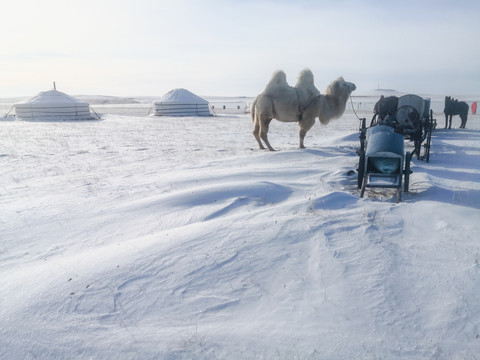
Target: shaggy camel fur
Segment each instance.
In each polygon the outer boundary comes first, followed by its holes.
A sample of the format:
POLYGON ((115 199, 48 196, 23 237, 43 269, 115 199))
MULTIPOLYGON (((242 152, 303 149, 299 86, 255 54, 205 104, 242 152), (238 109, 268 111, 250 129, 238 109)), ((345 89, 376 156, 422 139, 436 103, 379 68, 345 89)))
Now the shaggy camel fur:
POLYGON ((254 124, 253 134, 259 145, 260 149, 264 149, 262 140, 270 151, 274 151, 268 140, 267 136, 271 120, 276 119, 283 122, 298 122, 300 127, 299 134, 299 147, 304 149, 304 139, 307 132, 314 124, 317 117, 324 126, 332 119, 338 118, 344 113, 348 97, 357 87, 352 83, 346 82, 341 76, 328 86, 325 95, 321 94, 314 85, 313 73, 306 69, 301 72, 295 87, 291 87, 287 82, 285 73, 281 71, 275 72, 263 92, 253 102, 251 108, 252 120, 254 124))

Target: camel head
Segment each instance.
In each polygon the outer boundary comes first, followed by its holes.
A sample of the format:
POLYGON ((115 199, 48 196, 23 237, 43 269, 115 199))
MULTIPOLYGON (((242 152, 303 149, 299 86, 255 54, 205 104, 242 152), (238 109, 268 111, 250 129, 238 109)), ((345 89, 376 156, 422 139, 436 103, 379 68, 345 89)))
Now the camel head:
POLYGON ((356 87, 353 83, 347 82, 342 78, 344 77, 339 77, 328 86, 326 90, 326 94, 324 98, 324 102, 319 101, 319 112, 318 116, 321 123, 325 125, 332 119, 336 119, 342 116, 345 110, 348 99, 350 95, 356 88, 356 87), (327 105, 321 105, 323 104, 329 104, 327 105))
POLYGON ((328 87, 326 91, 326 94, 338 98, 347 99, 350 95, 356 88, 355 84, 348 82, 347 82, 342 78, 344 77, 339 77, 339 78, 332 82, 328 87))

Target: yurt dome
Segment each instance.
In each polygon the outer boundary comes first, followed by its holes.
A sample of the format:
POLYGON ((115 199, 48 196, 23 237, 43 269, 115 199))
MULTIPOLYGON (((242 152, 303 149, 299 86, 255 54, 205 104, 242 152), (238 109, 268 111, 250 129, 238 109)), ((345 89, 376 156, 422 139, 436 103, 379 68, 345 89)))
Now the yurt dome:
POLYGON ((212 115, 208 101, 200 97, 185 89, 179 88, 178 89, 174 89, 165 94, 161 99, 156 101, 153 103, 154 115, 159 116, 212 116, 212 115))
POLYGON ((88 120, 93 119, 90 113, 90 108, 88 102, 80 101, 66 94, 54 89, 55 90, 44 91, 25 101, 14 105, 17 118, 21 120, 88 120))

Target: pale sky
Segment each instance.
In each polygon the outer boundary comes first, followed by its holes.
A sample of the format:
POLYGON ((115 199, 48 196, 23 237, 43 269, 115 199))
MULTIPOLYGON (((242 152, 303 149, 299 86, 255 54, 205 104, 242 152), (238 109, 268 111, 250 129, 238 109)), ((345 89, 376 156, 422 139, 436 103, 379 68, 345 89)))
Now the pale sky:
POLYGON ((202 96, 254 96, 262 91, 275 70, 284 70, 291 85, 295 84, 298 73, 306 67, 314 72, 316 85, 322 92, 330 82, 340 76, 357 85, 357 94, 381 87, 420 94, 459 95, 480 95, 480 2, 476 0, 383 0, 293 0, 169 0, 4 0, 1 7, 0 34, 0 97, 31 96, 53 87, 52 82, 56 81, 57 89, 72 95, 161 96, 173 88, 184 87, 202 96))

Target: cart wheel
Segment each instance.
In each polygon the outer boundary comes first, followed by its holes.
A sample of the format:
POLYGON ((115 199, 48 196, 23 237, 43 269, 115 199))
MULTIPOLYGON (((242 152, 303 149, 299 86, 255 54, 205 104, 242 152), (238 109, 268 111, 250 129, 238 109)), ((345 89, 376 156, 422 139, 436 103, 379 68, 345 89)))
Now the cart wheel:
POLYGON ((360 151, 359 158, 359 163, 357 171, 358 171, 358 179, 357 184, 359 189, 362 187, 363 183, 364 174, 365 166, 365 153, 362 151, 360 151))
POLYGON ((433 127, 432 123, 430 123, 428 129, 427 137, 425 147, 425 154, 426 162, 429 163, 429 157, 431 142, 432 129, 433 127))
POLYGON ((366 184, 365 178, 364 176, 361 188, 360 197, 363 198, 365 190, 366 184))
POLYGON ((406 192, 408 192, 409 184, 409 177, 411 173, 410 166, 411 159, 412 155, 410 152, 407 152, 405 160, 405 171, 404 190, 406 192))

